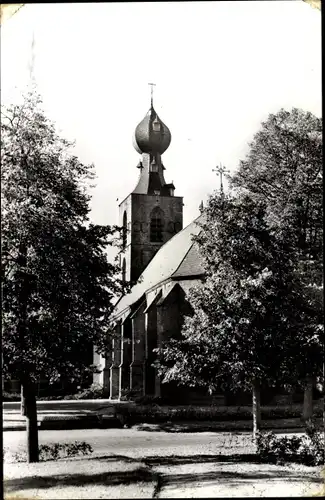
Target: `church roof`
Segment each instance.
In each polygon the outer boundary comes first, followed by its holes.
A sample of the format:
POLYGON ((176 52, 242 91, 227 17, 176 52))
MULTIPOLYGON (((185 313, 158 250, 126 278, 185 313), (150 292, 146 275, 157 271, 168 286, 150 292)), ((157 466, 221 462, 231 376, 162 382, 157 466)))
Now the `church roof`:
POLYGON ((140 299, 146 291, 157 286, 168 279, 176 279, 195 277, 203 275, 204 271, 197 246, 191 236, 199 234, 201 229, 198 223, 203 219, 201 215, 181 231, 174 236, 160 248, 143 272, 138 281, 132 288, 130 292, 122 297, 117 303, 113 312, 113 316, 117 317, 125 310, 140 299))

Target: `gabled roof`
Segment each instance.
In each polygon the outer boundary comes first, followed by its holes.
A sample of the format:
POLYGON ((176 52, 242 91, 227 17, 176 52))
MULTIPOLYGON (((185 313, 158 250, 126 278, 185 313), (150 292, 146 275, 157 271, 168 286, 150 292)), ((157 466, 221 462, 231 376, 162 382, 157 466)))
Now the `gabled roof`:
POLYGON ((160 248, 143 272, 138 281, 132 288, 130 292, 122 297, 117 303, 113 312, 113 316, 117 316, 137 301, 150 289, 156 286, 170 278, 197 276, 203 275, 204 272, 198 250, 191 236, 199 234, 201 229, 197 222, 202 221, 203 214, 201 215, 181 231, 174 236, 160 248))

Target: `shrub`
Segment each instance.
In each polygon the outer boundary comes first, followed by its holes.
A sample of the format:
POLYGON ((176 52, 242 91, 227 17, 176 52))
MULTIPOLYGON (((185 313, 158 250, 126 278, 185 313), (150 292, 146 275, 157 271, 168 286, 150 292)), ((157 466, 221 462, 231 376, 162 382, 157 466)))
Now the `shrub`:
POLYGON ((2 393, 2 398, 3 402, 18 402, 21 400, 21 396, 20 393, 17 393, 4 391, 2 393))
POLYGON ((92 447, 88 443, 77 441, 73 443, 56 443, 52 445, 40 445, 39 450, 40 460, 44 461, 51 460, 57 460, 63 458, 71 458, 80 455, 90 455, 93 451, 92 447))
MULTIPOLYGON (((195 421, 228 421, 243 420, 252 421, 252 410, 248 407, 230 407, 206 406, 160 406, 161 400, 148 396, 134 400, 135 405, 116 405, 118 417, 121 421, 126 422, 130 425, 141 423, 156 423, 194 420, 195 421)), ((272 419, 301 417, 301 407, 288 408, 284 407, 280 408, 266 408, 262 409, 262 420, 272 419)), ((316 417, 320 414, 322 408, 318 407, 315 412, 316 417)))
POLYGON ((310 420, 306 425, 306 432, 303 436, 279 437, 272 432, 262 432, 257 435, 257 453, 263 462, 283 464, 287 461, 292 461, 312 466, 324 464, 325 453, 324 432, 321 428, 317 428, 316 424, 310 420))
POLYGON ((302 447, 300 453, 303 458, 304 463, 308 465, 323 465, 325 458, 325 451, 324 430, 321 426, 317 427, 317 426, 313 420, 309 420, 306 425, 306 436, 302 444, 302 447))
POLYGON ((280 464, 293 458, 297 453, 302 443, 302 438, 297 436, 287 437, 279 437, 272 432, 263 432, 258 434, 257 441, 257 452, 259 456, 263 462, 274 463, 280 464))
MULTIPOLYGON (((92 384, 90 387, 85 389, 81 391, 75 395, 75 399, 100 399, 107 398, 109 397, 109 393, 107 389, 105 389, 100 385, 96 384, 92 384)), ((67 399, 67 397, 64 398, 67 399)))
MULTIPOLYGON (((76 441, 73 443, 56 443, 48 445, 39 445, 39 460, 42 461, 57 460, 65 458, 71 458, 80 455, 88 455, 93 453, 93 448, 89 444, 85 442, 76 441)), ((4 449, 4 455, 8 462, 27 462, 27 457, 26 452, 11 453, 9 449, 4 449)))

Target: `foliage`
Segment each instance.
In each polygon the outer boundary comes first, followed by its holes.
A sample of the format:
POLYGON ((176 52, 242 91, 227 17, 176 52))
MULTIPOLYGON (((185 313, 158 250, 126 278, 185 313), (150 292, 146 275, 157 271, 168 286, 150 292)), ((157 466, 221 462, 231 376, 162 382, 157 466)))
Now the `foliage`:
POLYGON ((190 301, 194 311, 194 316, 185 318, 182 339, 173 339, 158 349, 159 356, 158 368, 165 382, 174 381, 189 386, 205 386, 212 392, 223 386, 250 388, 254 380, 264 381, 270 385, 280 381, 294 383, 298 365, 300 371, 313 369, 320 357, 318 324, 314 318, 318 312, 310 302, 295 271, 296 251, 286 231, 279 231, 268 223, 265 204, 245 194, 224 196, 216 193, 210 199, 205 212, 205 220, 201 221, 201 232, 195 239, 199 246, 206 272, 206 279, 203 285, 194 288, 190 294, 190 301))
MULTIPOLYGON (((239 420, 251 420, 252 416, 252 410, 248 407, 244 407, 192 406, 161 406, 158 404, 144 404, 132 405, 124 404, 122 405, 116 404, 116 414, 122 425, 132 425, 140 423, 156 423, 182 421, 190 421, 233 422, 239 420)), ((288 418, 300 418, 301 414, 301 405, 296 405, 291 407, 261 407, 261 413, 263 420, 272 420, 288 418)), ((314 417, 322 417, 322 405, 315 405, 314 412, 314 417)))
MULTIPOLYGON (((39 457, 41 461, 57 460, 65 458, 72 458, 76 456, 80 455, 84 456, 93 453, 93 448, 89 444, 85 442, 76 441, 73 443, 56 443, 48 445, 39 445, 39 457)), ((7 449, 4 450, 5 457, 9 457, 6 459, 11 462, 26 462, 26 453, 21 453, 21 452, 13 454, 7 449)))
POLYGON ((194 238, 199 247, 206 273, 205 283, 192 289, 189 298, 194 310, 193 316, 185 318, 181 340, 173 339, 159 347, 157 367, 165 383, 173 381, 186 386, 205 386, 212 392, 226 386, 248 388, 253 384, 263 382, 272 387, 277 381, 288 386, 295 386, 298 381, 320 373, 323 359, 322 346, 323 319, 322 284, 322 121, 311 114, 294 109, 291 113, 283 110, 269 117, 250 145, 250 151, 231 181, 233 189, 227 196, 216 193, 211 196, 201 222, 201 233, 194 238))
POLYGON ((295 246, 311 259, 315 259, 320 262, 322 254, 323 213, 322 204, 322 120, 309 113, 295 108, 290 112, 282 109, 276 114, 271 114, 261 127, 251 143, 248 155, 245 160, 240 162, 239 168, 231 180, 231 184, 235 187, 247 191, 257 199, 267 203, 269 217, 280 227, 286 220, 286 227, 291 229, 291 235, 295 240, 295 246))
POLYGON ((302 438, 295 436, 289 438, 288 436, 279 437, 273 432, 260 432, 257 437, 257 452, 259 456, 263 462, 279 463, 283 463, 294 455, 296 455, 301 446, 302 438))
MULTIPOLYGON (((106 389, 100 385, 94 383, 89 387, 78 393, 73 397, 70 399, 104 399, 109 397, 109 390, 106 389)), ((65 399, 69 399, 67 398, 71 396, 65 396, 65 399)))
POLYGON ((33 89, 26 94, 23 104, 10 107, 2 111, 1 136, 2 226, 3 336, 3 368, 6 375, 22 380, 27 375, 35 382, 40 377, 47 378, 52 383, 61 379, 79 380, 86 372, 92 372, 95 368, 92 364, 93 345, 104 346, 106 333, 110 325, 109 317, 116 296, 121 293, 122 284, 118 278, 119 267, 107 261, 106 247, 115 244, 115 234, 119 228, 91 224, 89 217, 90 210, 88 189, 93 178, 93 166, 82 164, 72 152, 72 144, 60 137, 42 110, 40 98, 33 89))
POLYGON ((2 400, 3 402, 7 402, 11 401, 12 402, 17 402, 21 400, 21 394, 19 393, 13 393, 5 391, 3 391, 2 394, 2 400))
POLYGON ((282 464, 288 461, 293 461, 312 466, 324 464, 325 451, 324 434, 323 429, 319 428, 311 421, 306 425, 306 435, 289 437, 285 436, 280 437, 272 432, 260 432, 257 437, 257 453, 263 462, 268 462, 282 464))
MULTIPOLYGON (((285 231, 297 253, 298 259, 296 270, 315 313, 313 320, 322 332, 323 318, 323 185, 322 120, 307 112, 294 108, 290 112, 282 109, 276 114, 271 114, 261 127, 251 143, 249 152, 245 160, 240 162, 239 168, 231 180, 231 185, 241 192, 248 192, 255 199, 265 202, 269 224, 281 232, 285 231)), ((308 375, 315 375, 315 363, 314 365, 308 375)), ((321 363, 317 365, 320 373, 321 363)))

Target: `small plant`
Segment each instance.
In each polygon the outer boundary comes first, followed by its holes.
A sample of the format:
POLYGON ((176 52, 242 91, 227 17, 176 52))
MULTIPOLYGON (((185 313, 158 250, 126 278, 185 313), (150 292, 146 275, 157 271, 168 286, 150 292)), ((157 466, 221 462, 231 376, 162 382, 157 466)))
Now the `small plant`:
POLYGON ((317 426, 313 420, 309 420, 306 424, 306 435, 304 438, 300 452, 301 456, 303 457, 304 461, 307 465, 323 465, 325 461, 325 449, 324 434, 324 430, 317 426))
POLYGON ((257 452, 263 462, 267 462, 281 464, 293 458, 297 454, 300 447, 302 443, 302 437, 293 436, 289 438, 285 436, 281 437, 276 436, 276 434, 272 432, 267 432, 265 433, 259 433, 257 440, 257 452))
MULTIPOLYGON (((58 459, 71 458, 80 455, 88 455, 93 453, 93 448, 89 444, 85 442, 76 441, 73 443, 56 443, 48 445, 39 445, 39 460, 41 461, 60 460, 58 459)), ((11 453, 9 449, 4 449, 4 455, 8 462, 26 462, 27 457, 26 452, 11 453)))
POLYGON ((260 458, 263 462, 283 464, 287 461, 292 461, 312 466, 324 464, 325 453, 324 446, 324 433, 317 427, 313 421, 309 421, 306 426, 306 434, 301 436, 283 437, 279 437, 272 432, 260 432, 257 438, 257 452, 260 458))
POLYGON ((75 399, 101 399, 109 397, 107 390, 100 385, 98 384, 92 384, 89 388, 85 389, 78 393, 75 397, 75 399))
POLYGON ((3 402, 18 402, 21 400, 21 396, 20 393, 11 392, 3 391, 2 394, 2 398, 3 402))

